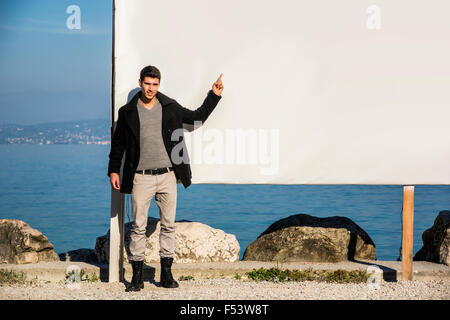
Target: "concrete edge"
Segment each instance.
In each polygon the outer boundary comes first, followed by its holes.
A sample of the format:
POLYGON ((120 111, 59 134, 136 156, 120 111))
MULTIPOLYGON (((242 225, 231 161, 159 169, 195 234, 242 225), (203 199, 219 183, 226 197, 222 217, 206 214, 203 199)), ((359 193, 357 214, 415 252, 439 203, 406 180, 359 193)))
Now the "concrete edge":
MULTIPOLYGON (((258 261, 240 261, 236 262, 218 262, 183 264, 174 264, 172 270, 174 278, 178 279, 181 276, 191 276, 195 278, 233 278, 237 275, 243 276, 248 272, 262 267, 267 269, 272 267, 281 269, 302 270, 310 269, 319 270, 366 270, 370 266, 375 266, 381 269, 384 281, 400 281, 402 276, 401 267, 401 262, 393 261, 368 261, 333 263, 297 263, 293 262, 287 263, 266 262, 258 261)), ((100 281, 104 282, 108 282, 109 272, 109 264, 94 264, 82 262, 62 261, 57 262, 49 262, 33 264, 16 265, 12 264, 4 264, 0 265, 0 269, 20 271, 24 272, 27 276, 27 280, 36 279, 42 281, 49 281, 54 282, 65 281, 66 270, 70 266, 75 265, 84 270, 88 275, 96 274, 100 281)), ((445 265, 428 262, 413 262, 413 280, 438 280, 445 279, 450 280, 450 267, 445 265)), ((159 280, 160 268, 159 262, 144 263, 144 271, 146 280, 151 281, 159 280)), ((130 281, 132 273, 130 264, 126 263, 123 270, 126 281, 130 281)))

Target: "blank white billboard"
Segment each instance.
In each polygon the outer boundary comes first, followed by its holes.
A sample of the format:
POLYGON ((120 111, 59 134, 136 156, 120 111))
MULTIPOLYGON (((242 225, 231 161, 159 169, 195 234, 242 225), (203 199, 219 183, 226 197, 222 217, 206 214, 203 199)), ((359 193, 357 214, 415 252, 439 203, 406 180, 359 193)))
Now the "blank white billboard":
POLYGON ((185 135, 193 174, 192 183, 323 184, 450 184, 450 135, 448 130, 450 101, 450 2, 446 0, 418 1, 405 0, 373 1, 358 0, 326 1, 196 0, 188 1, 136 0, 115 0, 114 73, 114 120, 119 108, 126 103, 138 85, 139 72, 146 64, 158 67, 162 74, 160 91, 190 110, 199 107, 213 83, 222 72, 224 88, 220 102, 204 124, 185 135))

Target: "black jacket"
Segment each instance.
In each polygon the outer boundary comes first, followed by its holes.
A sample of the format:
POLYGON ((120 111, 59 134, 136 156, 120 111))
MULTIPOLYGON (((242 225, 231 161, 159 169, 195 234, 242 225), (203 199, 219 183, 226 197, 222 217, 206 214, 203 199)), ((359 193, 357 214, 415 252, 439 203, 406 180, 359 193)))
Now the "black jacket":
MULTIPOLYGON (((131 101, 119 109, 119 114, 116 127, 111 143, 111 150, 109 155, 108 176, 113 172, 119 173, 124 152, 125 152, 125 160, 123 170, 123 174, 120 191, 122 193, 131 193, 133 185, 134 174, 139 163, 140 151, 140 125, 137 107, 137 100, 143 95, 141 90, 131 100, 131 101)), ((177 180, 181 181, 186 189, 191 183, 192 175, 189 163, 183 162, 179 164, 174 163, 171 156, 173 147, 181 142, 184 143, 184 134, 179 137, 178 141, 171 141, 171 136, 174 130, 183 128, 183 123, 194 124, 194 121, 205 121, 214 109, 221 98, 210 89, 202 105, 197 109, 193 111, 185 108, 178 104, 176 100, 172 99, 158 91, 156 96, 162 106, 162 135, 165 147, 173 167, 177 180)), ((188 155, 183 155, 183 150, 180 150, 179 156, 188 159, 188 155)))

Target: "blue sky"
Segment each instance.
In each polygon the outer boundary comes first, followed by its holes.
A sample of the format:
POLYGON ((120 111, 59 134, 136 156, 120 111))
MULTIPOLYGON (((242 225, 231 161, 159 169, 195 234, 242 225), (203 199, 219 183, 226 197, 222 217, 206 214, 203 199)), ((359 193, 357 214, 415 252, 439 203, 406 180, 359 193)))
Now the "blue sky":
POLYGON ((46 122, 88 119, 110 119, 110 92, 112 33, 112 0, 85 0, 81 1, 49 0, 8 0, 0 2, 0 102, 1 114, 0 123, 32 124, 46 122), (65 12, 70 5, 77 5, 80 9, 80 30, 70 30, 65 23, 72 14, 65 12))

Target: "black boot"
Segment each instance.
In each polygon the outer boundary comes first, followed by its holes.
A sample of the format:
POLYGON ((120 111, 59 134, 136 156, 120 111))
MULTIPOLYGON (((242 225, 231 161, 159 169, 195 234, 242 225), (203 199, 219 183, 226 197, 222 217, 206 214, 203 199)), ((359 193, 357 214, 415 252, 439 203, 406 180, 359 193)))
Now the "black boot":
POLYGON ((131 261, 131 262, 133 273, 132 279, 130 285, 126 288, 126 292, 135 291, 139 291, 144 288, 143 277, 143 261, 131 261))
POLYGON ((178 283, 174 280, 171 272, 171 268, 173 260, 173 258, 163 257, 161 257, 161 271, 160 282, 161 286, 165 287, 166 288, 175 288, 179 287, 178 283))

